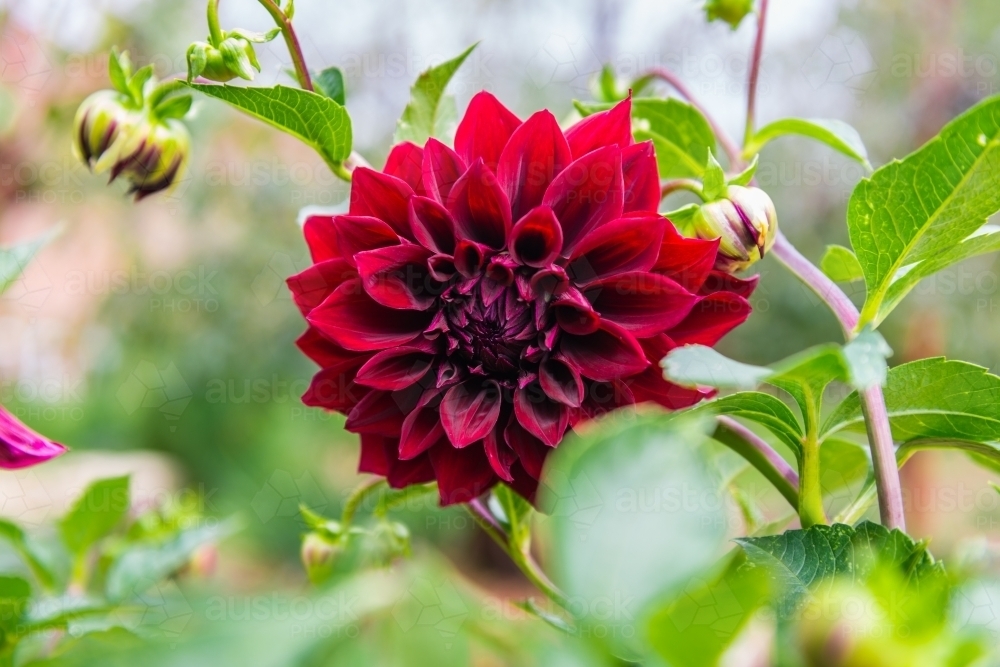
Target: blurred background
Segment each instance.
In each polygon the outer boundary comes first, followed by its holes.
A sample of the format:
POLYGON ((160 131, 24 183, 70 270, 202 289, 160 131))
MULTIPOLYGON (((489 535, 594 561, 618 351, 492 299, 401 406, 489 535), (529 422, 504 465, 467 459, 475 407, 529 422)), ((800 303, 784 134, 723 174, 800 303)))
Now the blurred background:
MULTIPOLYGON (((0 246, 26 240, 60 224, 64 230, 0 300, 0 401, 35 429, 71 446, 72 453, 40 469, 0 475, 0 514, 34 526, 52 520, 91 478, 129 470, 139 503, 186 502, 208 517, 243 515, 246 530, 222 546, 214 582, 206 585, 235 593, 305 590, 299 560, 299 502, 334 516, 356 482, 356 437, 342 431, 342 418, 305 407, 298 400, 315 368, 292 345, 304 326, 283 281, 310 263, 296 220, 303 206, 344 207, 347 190, 308 148, 215 102, 197 100, 191 168, 176 190, 134 205, 119 184, 108 187, 71 156, 69 136, 73 113, 86 94, 107 86, 107 52, 114 45, 130 51, 134 63, 155 63, 160 78, 183 74, 185 48, 206 34, 203 0, 0 0, 0 246)), ((522 118, 543 107, 569 118, 573 99, 591 99, 592 80, 605 62, 625 81, 657 66, 676 71, 733 136, 742 135, 747 57, 756 26, 750 19, 734 32, 724 23, 707 24, 696 0, 370 0, 361 4, 298 0, 295 21, 311 69, 335 65, 344 71, 357 151, 380 166, 412 82, 421 71, 482 40, 451 85, 460 110, 477 90, 489 89, 522 118)), ((761 124, 786 116, 841 118, 859 129, 875 167, 916 148, 951 118, 984 97, 1000 92, 1000 6, 993 0, 773 0, 762 69, 758 116, 761 124)), ((946 354, 1000 371, 1000 262, 991 255, 949 269, 922 284, 882 328, 899 362, 946 354)), ((818 144, 782 138, 762 154, 757 181, 773 196, 784 233, 815 262, 827 243, 847 244, 844 209, 861 167, 818 144)), ((1000 547, 1000 497, 985 483, 991 478, 958 454, 923 453, 903 470, 910 530, 946 560, 970 548, 1000 547)), ((723 352, 748 363, 767 363, 840 334, 825 308, 770 259, 765 259, 750 321, 723 341, 723 352)), ((532 589, 460 510, 438 511, 429 504, 403 512, 421 558, 495 600, 500 617, 517 620, 521 612, 504 602, 532 589)), ((253 0, 227 0, 221 4, 222 27, 267 30, 270 18, 253 0)), ((256 84, 289 83, 290 60, 279 39, 257 49, 263 70, 256 84)), ((781 499, 751 477, 744 481, 767 517, 782 514, 781 499)))

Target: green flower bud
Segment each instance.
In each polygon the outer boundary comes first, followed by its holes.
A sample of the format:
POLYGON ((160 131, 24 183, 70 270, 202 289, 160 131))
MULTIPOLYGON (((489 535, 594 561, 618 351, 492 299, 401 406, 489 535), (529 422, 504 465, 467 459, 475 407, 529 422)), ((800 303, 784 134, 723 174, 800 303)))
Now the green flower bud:
POLYGON ((190 136, 184 124, 175 119, 157 120, 143 115, 141 122, 124 134, 122 140, 115 148, 111 170, 111 182, 121 175, 130 183, 129 194, 135 194, 137 200, 170 187, 181 179, 186 169, 190 150, 190 136))
POLYGON ((260 72, 261 68, 256 56, 253 44, 270 41, 280 32, 276 29, 266 33, 255 33, 237 29, 223 33, 223 39, 217 44, 206 42, 196 42, 190 45, 187 52, 188 70, 188 81, 200 76, 213 81, 227 82, 237 77, 252 81, 256 72, 260 72))
POLYGON ((716 268, 732 274, 746 269, 761 258, 773 246, 778 230, 776 211, 770 197, 762 190, 752 187, 728 186, 725 198, 702 205, 694 216, 692 222, 697 235, 703 239, 720 239, 716 268))
POLYGON ((339 540, 321 532, 310 532, 304 536, 301 548, 301 559, 307 575, 312 583, 318 585, 326 581, 332 573, 337 558, 343 550, 339 540))
POLYGON ((136 111, 127 107, 125 98, 122 94, 109 90, 102 90, 91 95, 81 104, 76 113, 74 121, 74 153, 90 168, 100 173, 109 167, 106 157, 115 153, 112 147, 120 144, 124 138, 139 121, 140 117, 136 111))

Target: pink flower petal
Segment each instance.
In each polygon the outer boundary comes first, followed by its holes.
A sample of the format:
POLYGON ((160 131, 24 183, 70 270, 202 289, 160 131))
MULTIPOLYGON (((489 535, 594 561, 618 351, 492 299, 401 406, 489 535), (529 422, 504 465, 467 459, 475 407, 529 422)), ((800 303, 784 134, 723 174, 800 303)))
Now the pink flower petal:
POLYGON ((37 433, 21 422, 0 405, 0 468, 7 469, 18 469, 39 464, 64 453, 68 449, 63 445, 52 441, 37 433))
POLYGON ((466 169, 466 164, 457 153, 436 139, 430 138, 424 148, 424 154, 422 168, 422 178, 423 186, 427 196, 442 204, 446 202, 454 184, 466 169))
POLYGON ((578 158, 597 149, 609 146, 617 146, 623 149, 633 144, 631 128, 631 98, 629 97, 610 109, 587 117, 576 124, 567 131, 566 136, 574 158, 578 158))
POLYGON ((520 120, 497 100, 492 94, 482 91, 473 97, 463 118, 456 129, 455 142, 456 152, 465 159, 466 164, 471 164, 481 158, 491 170, 495 170, 502 152, 515 129, 521 124, 520 120))
POLYGON ((387 158, 383 172, 387 174, 398 178, 404 181, 412 188, 414 192, 420 195, 424 194, 422 175, 423 149, 409 141, 394 145, 387 158))
POLYGON ((412 238, 410 231, 408 217, 408 199, 414 195, 413 189, 401 179, 363 167, 359 167, 354 170, 352 178, 349 215, 376 217, 390 225, 397 234, 406 238, 412 238))

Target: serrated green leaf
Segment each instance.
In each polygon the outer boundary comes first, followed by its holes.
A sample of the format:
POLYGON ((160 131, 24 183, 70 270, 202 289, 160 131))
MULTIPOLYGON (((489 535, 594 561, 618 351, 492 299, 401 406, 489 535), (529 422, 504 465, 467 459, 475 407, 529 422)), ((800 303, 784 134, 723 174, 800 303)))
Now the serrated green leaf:
POLYGON ((0 537, 8 542, 28 566, 37 580, 44 588, 49 589, 53 587, 55 580, 54 574, 38 555, 33 545, 21 527, 9 521, 0 519, 0 537))
POLYGON ((837 282, 852 282, 864 279, 864 274, 856 256, 850 249, 839 245, 828 245, 820 264, 822 270, 828 277, 837 282))
POLYGON ((337 67, 330 67, 325 69, 315 78, 314 83, 317 90, 319 92, 343 106, 346 99, 346 90, 342 71, 337 67))
POLYGON ((8 248, 0 247, 0 296, 19 278, 38 251, 58 235, 63 227, 59 225, 44 234, 30 241, 8 248))
MULTIPOLYGON (((633 134, 637 141, 653 140, 660 178, 692 177, 701 178, 705 171, 709 150, 715 150, 716 139, 710 125, 701 113, 691 105, 674 98, 659 99, 647 98, 632 99, 633 134)), ((590 104, 573 102, 579 112, 585 116, 610 108, 612 104, 590 104)))
POLYGON ((943 575, 943 569, 926 550, 923 544, 915 542, 899 530, 888 531, 885 527, 869 522, 863 522, 855 528, 844 524, 818 525, 802 530, 791 530, 776 536, 739 538, 735 541, 742 547, 750 563, 767 570, 778 588, 785 592, 777 607, 787 609, 786 605, 794 605, 810 592, 830 584, 836 579, 861 584, 869 578, 878 566, 893 568, 903 574, 905 582, 920 586, 922 580, 935 580, 943 575))
POLYGON ((61 520, 60 529, 63 541, 69 551, 76 556, 81 556, 93 545, 112 531, 126 514, 130 506, 129 487, 129 476, 124 476, 97 481, 90 485, 77 500, 71 509, 61 520))
POLYGON ((759 155, 754 155, 750 164, 743 171, 729 179, 728 183, 731 185, 744 186, 748 186, 754 177, 759 163, 759 155))
POLYGON ((458 56, 439 65, 432 67, 420 74, 410 90, 410 99, 398 122, 394 138, 394 143, 409 141, 422 145, 431 137, 444 137, 448 132, 448 127, 455 117, 454 102, 451 98, 444 95, 446 87, 458 69, 478 44, 474 44, 458 56))
MULTIPOLYGON (((894 439, 900 443, 922 439, 967 441, 973 443, 989 443, 1000 441, 1000 378, 979 366, 960 361, 951 361, 940 357, 921 360, 897 366, 889 371, 884 391, 886 404, 894 439)), ((864 424, 859 397, 853 393, 840 404, 824 423, 823 432, 829 434, 845 429, 864 431, 864 424)), ((983 451, 984 455, 997 452, 993 446, 983 451)))
POLYGON ((790 408, 783 402, 774 396, 762 392, 747 391, 736 393, 701 404, 692 411, 706 411, 714 414, 738 417, 752 421, 766 427, 798 456, 801 454, 803 432, 802 427, 790 408))
POLYGON ((790 118, 773 122, 758 130, 745 147, 743 154, 747 157, 757 154, 768 143, 782 136, 793 135, 805 136, 824 143, 847 156, 861 163, 870 169, 866 149, 860 136, 854 128, 843 121, 828 119, 806 119, 790 118))
POLYGON ((868 295, 861 316, 861 323, 879 324, 892 309, 886 298, 893 283, 908 265, 930 260, 951 251, 984 225, 988 217, 1000 209, 1000 188, 995 187, 1000 173, 1000 96, 983 101, 948 124, 939 135, 903 160, 886 165, 858 184, 851 197, 848 210, 848 224, 851 241, 865 275, 868 295))
POLYGON ((237 87, 226 85, 188 84, 192 88, 212 97, 223 100, 238 109, 296 137, 314 148, 332 169, 338 169, 351 153, 352 141, 351 120, 343 106, 320 94, 281 85, 269 88, 249 87, 237 87))
POLYGON ((708 150, 708 158, 703 178, 704 190, 704 194, 707 201, 711 201, 723 198, 727 193, 725 173, 722 167, 715 157, 711 149, 708 150))

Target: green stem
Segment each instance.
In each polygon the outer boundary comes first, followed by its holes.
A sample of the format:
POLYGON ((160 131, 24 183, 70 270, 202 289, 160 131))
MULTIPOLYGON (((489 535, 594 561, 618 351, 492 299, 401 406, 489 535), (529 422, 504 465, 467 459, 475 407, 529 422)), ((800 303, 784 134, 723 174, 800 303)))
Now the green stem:
POLYGON ((386 482, 385 478, 374 478, 363 483, 353 490, 346 500, 342 514, 341 523, 345 530, 352 522, 361 504, 371 493, 379 491, 386 482))
POLYGON ((212 46, 218 48, 223 40, 223 34, 220 25, 218 14, 218 6, 221 0, 209 0, 207 4, 207 18, 209 30, 209 38, 212 46))
POLYGON ((703 188, 701 183, 693 179, 688 179, 681 178, 665 181, 661 186, 661 199, 662 199, 675 192, 683 190, 691 192, 695 194, 703 201, 706 199, 703 188))
POLYGON ((822 503, 822 491, 820 483, 820 469, 819 442, 813 437, 807 437, 803 443, 803 450, 800 468, 801 477, 799 515, 803 528, 828 523, 822 503))
POLYGON ((258 0, 263 7, 269 12, 281 32, 293 62, 296 75, 300 87, 312 93, 314 89, 311 79, 299 41, 292 25, 291 21, 274 0, 258 0))

